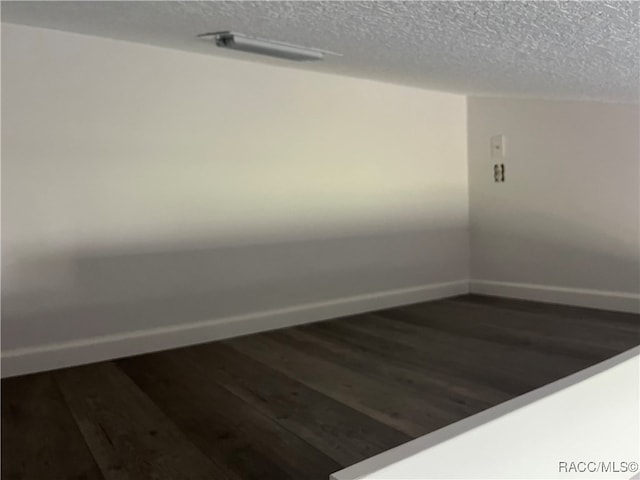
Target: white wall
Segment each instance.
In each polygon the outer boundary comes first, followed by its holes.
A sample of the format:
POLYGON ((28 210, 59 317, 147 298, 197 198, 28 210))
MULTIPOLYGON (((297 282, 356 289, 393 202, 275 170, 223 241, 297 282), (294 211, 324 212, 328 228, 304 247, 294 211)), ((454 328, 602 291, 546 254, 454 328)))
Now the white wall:
POLYGON ((159 327, 175 328, 189 323, 391 291, 387 304, 397 302, 396 290, 414 292, 416 302, 434 284, 468 279, 468 216, 465 97, 194 54, 41 29, 2 24, 2 244, 3 306, 2 345, 6 355, 22 349, 159 327))
POLYGON ((639 311, 638 293, 640 289, 640 170, 640 113, 638 105, 480 98, 468 98, 468 139, 469 157, 472 291, 491 293, 633 311, 639 311), (506 183, 493 183, 493 161, 490 156, 489 138, 497 133, 506 135, 506 183))

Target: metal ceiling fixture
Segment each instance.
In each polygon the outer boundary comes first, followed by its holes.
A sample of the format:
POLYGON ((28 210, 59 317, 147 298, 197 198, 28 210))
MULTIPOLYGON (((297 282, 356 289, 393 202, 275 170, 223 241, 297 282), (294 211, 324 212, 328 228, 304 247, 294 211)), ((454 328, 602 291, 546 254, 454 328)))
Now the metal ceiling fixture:
POLYGON ((262 39, 230 31, 221 31, 197 35, 201 38, 213 39, 218 47, 230 49, 257 54, 270 56, 295 61, 313 61, 322 60, 326 54, 335 55, 340 55, 333 52, 290 44, 282 42, 262 39))

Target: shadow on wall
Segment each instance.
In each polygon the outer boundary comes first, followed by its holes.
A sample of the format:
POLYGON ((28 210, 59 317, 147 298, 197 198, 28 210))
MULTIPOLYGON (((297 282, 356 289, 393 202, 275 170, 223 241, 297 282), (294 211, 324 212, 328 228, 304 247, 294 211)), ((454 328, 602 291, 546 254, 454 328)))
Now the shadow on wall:
MULTIPOLYGON (((372 231, 320 239, 269 239, 257 244, 218 245, 213 238, 195 243, 152 244, 121 247, 99 247, 41 252, 31 255, 24 252, 12 262, 4 262, 6 252, 3 244, 2 349, 13 349, 216 319, 345 298, 353 296, 469 279, 468 232, 465 225, 446 225, 440 222, 440 226, 416 231, 397 227, 393 233, 372 231)), ((640 291, 640 261, 638 252, 625 241, 605 244, 619 247, 606 250, 583 229, 581 236, 565 235, 561 231, 537 229, 531 220, 518 227, 474 228, 471 245, 483 247, 480 255, 473 251, 472 274, 475 279, 548 285, 572 288, 589 288, 634 293, 640 291)), ((540 219, 547 227, 550 219, 540 219)))
POLYGON ((636 294, 640 293, 640 260, 637 253, 618 251, 605 251, 594 246, 590 248, 581 244, 559 241, 515 231, 502 230, 498 236, 496 231, 476 232, 476 240, 486 245, 478 255, 472 254, 472 263, 471 270, 473 279, 542 285, 552 287, 561 287, 636 294))
POLYGON ((8 289, 3 288, 2 348, 11 349, 212 319, 341 298, 350 296, 468 279, 467 228, 449 226, 420 231, 383 233, 336 238, 277 241, 257 245, 211 246, 213 242, 160 248, 152 246, 74 251, 56 251, 30 256, 11 265, 7 271, 8 289))
MULTIPOLYGON (((640 293, 640 250, 638 244, 640 225, 636 222, 618 222, 617 228, 600 226, 605 222, 599 218, 593 218, 590 223, 579 221, 566 212, 547 212, 525 205, 520 205, 493 199, 492 203, 478 215, 472 213, 471 238, 471 275, 473 279, 533 284, 636 294, 640 293)), ((627 216, 638 218, 637 211, 627 216)))

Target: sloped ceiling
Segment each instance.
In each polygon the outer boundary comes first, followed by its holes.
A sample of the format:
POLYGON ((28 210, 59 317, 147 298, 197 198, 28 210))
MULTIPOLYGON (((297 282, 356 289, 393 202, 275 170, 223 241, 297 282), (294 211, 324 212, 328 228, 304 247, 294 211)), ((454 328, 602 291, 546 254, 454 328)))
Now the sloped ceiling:
POLYGON ((257 2, 47 2, 2 2, 2 21, 143 43, 200 53, 373 79, 424 88, 479 95, 514 96, 637 102, 639 97, 640 47, 639 2, 482 1, 478 2, 388 2, 334 1, 290 2, 269 1, 257 2), (339 52, 344 55, 313 63, 294 63, 219 49, 210 42, 197 38, 197 34, 219 30, 232 30, 255 36, 339 52))

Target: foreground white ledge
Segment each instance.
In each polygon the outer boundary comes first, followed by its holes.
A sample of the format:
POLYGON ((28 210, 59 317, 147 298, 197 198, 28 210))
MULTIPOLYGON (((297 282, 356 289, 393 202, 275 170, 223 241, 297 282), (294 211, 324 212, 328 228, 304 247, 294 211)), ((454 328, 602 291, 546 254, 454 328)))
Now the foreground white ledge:
POLYGON ((640 478, 637 470, 640 454, 640 346, 601 363, 373 457, 333 474, 331 480, 468 479, 598 479, 623 479, 640 478))

